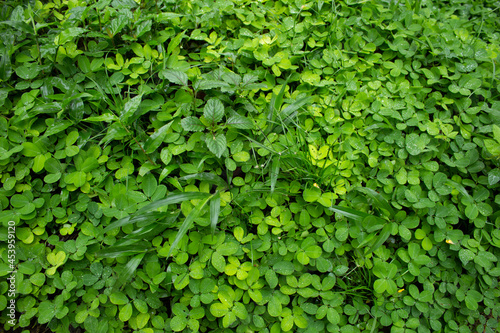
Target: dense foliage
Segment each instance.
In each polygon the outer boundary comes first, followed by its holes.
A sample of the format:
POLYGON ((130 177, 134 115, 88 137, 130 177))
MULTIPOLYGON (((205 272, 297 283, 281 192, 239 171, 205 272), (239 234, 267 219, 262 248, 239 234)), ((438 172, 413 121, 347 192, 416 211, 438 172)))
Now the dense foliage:
POLYGON ((16 328, 28 333, 41 326, 63 333, 80 328, 89 332, 378 332, 494 332, 500 320, 500 159, 500 87, 498 66, 500 58, 500 2, 495 0, 322 1, 284 0, 253 1, 233 0, 82 0, 22 1, 6 0, 0 10, 0 214, 2 243, 8 239, 8 221, 16 222, 16 259, 10 259, 6 248, 0 249, 0 323, 5 330, 16 328), (16 323, 8 323, 10 264, 16 267, 16 323))

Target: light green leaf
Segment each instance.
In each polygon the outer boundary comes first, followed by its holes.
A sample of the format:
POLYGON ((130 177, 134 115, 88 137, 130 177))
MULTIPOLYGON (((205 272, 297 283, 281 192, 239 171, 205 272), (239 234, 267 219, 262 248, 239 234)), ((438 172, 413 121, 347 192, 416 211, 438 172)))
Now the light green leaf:
POLYGON ((248 317, 248 313, 246 308, 242 303, 238 302, 236 302, 233 307, 232 310, 232 311, 239 319, 244 320, 248 317))
POLYGON ((218 271, 222 273, 225 271, 226 263, 225 259, 221 254, 216 251, 212 255, 212 261, 211 259, 212 264, 217 270, 218 271))
POLYGON ((315 187, 310 187, 312 188, 305 189, 303 193, 303 197, 306 202, 314 202, 321 198, 321 194, 322 194, 320 189, 315 187))
POLYGON ((213 316, 218 317, 222 317, 229 312, 229 306, 221 303, 216 302, 218 303, 213 303, 210 307, 210 311, 213 316))
POLYGON ((187 325, 188 320, 186 317, 174 316, 170 322, 170 326, 173 331, 179 332, 183 330, 187 325))
POLYGON ((131 317, 133 312, 132 303, 129 303, 121 307, 119 314, 119 319, 123 322, 124 322, 128 321, 131 317))
POLYGON ((110 302, 116 305, 123 305, 128 303, 129 301, 129 300, 125 294, 121 292, 114 292, 109 296, 110 302))

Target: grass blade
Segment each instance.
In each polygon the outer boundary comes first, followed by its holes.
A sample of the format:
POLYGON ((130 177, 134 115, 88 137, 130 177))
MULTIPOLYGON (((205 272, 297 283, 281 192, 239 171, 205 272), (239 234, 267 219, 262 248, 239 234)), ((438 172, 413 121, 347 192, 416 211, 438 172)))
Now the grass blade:
POLYGON ((225 181, 220 177, 212 173, 211 173, 205 172, 207 173, 198 173, 185 176, 179 178, 178 180, 183 180, 196 179, 201 181, 205 181, 216 185, 220 187, 224 188, 228 187, 227 182, 225 181))
POLYGON ((470 196, 465 188, 460 184, 451 180, 447 179, 445 182, 445 184, 455 188, 458 191, 470 201, 470 203, 474 203, 474 199, 470 196))
POLYGON ((291 104, 289 105, 279 114, 282 121, 287 125, 290 121, 291 116, 293 116, 294 112, 301 108, 303 106, 311 101, 313 99, 309 96, 307 97, 303 97, 296 100, 291 104))
POLYGON ((147 221, 153 221, 163 216, 167 215, 167 213, 159 212, 153 210, 172 204, 180 203, 187 200, 200 199, 206 198, 211 195, 209 193, 197 192, 185 192, 183 193, 178 193, 169 195, 164 199, 153 202, 143 207, 137 211, 131 216, 128 216, 114 222, 107 226, 102 232, 106 232, 117 228, 126 225, 138 222, 147 221))
POLYGON ((177 247, 179 242, 191 227, 193 222, 195 218, 199 217, 202 210, 207 203, 214 195, 211 195, 198 203, 198 205, 193 208, 184 221, 178 231, 174 241, 171 246, 167 256, 168 258, 177 247))
POLYGON ((364 187, 355 187, 354 189, 367 195, 372 199, 378 208, 381 208, 385 210, 389 213, 391 218, 395 215, 394 211, 387 200, 379 193, 376 191, 370 188, 364 187))
POLYGON ((271 194, 274 192, 276 185, 279 173, 280 167, 280 160, 278 157, 274 157, 272 163, 270 171, 270 175, 271 185, 270 183, 271 189, 271 194))
POLYGON ((328 207, 328 209, 335 212, 343 215, 346 217, 359 222, 362 222, 369 214, 346 207, 333 205, 330 207, 328 207))
POLYGON ((220 194, 218 191, 210 200, 210 212, 211 228, 212 234, 214 234, 220 213, 220 194))
POLYGON ((133 239, 151 239, 162 232, 167 228, 175 223, 180 213, 180 209, 174 214, 169 214, 172 215, 168 217, 162 222, 151 223, 141 227, 122 238, 126 240, 133 239))
POLYGON ((114 290, 117 290, 121 288, 132 276, 135 272, 137 268, 140 264, 145 254, 146 253, 142 253, 137 255, 128 262, 126 266, 122 269, 116 282, 114 286, 113 287, 114 290))
POLYGON ((165 199, 159 200, 151 203, 143 207, 133 214, 136 215, 143 214, 143 213, 157 209, 161 207, 167 206, 171 204, 175 204, 180 203, 187 200, 202 199, 211 195, 209 193, 199 192, 184 192, 178 193, 168 195, 165 199))
POLYGON ((387 223, 383 228, 376 239, 374 243, 365 255, 369 254, 377 250, 389 237, 391 233, 392 227, 391 223, 387 223))
POLYGON ((131 243, 124 245, 114 246, 108 247, 95 253, 96 256, 103 258, 114 258, 123 257, 147 251, 150 247, 149 243, 144 241, 143 243, 135 244, 132 248, 130 244, 134 244, 138 240, 131 240, 131 243))
POLYGON ((112 223, 106 227, 103 231, 103 232, 107 232, 114 229, 127 225, 140 222, 153 221, 166 215, 168 213, 153 211, 138 215, 134 215, 125 217, 112 223))

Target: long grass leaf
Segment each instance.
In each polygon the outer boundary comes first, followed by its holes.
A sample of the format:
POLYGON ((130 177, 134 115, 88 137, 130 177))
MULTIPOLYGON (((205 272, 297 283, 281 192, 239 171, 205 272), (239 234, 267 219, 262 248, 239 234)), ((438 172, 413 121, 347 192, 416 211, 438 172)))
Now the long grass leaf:
POLYGON ((350 208, 341 206, 331 205, 333 206, 328 207, 328 209, 335 212, 343 215, 348 218, 352 219, 356 221, 362 222, 369 214, 350 208))
POLYGON ((391 233, 392 227, 391 223, 387 223, 380 232, 376 239, 374 243, 370 248, 368 252, 368 254, 373 252, 377 250, 389 237, 391 233))
POLYGON ((154 221, 168 214, 169 213, 162 212, 152 211, 139 215, 133 215, 125 217, 114 222, 107 226, 103 231, 104 233, 117 228, 127 225, 140 222, 153 221, 154 221))
POLYGON ((133 214, 138 215, 148 211, 154 210, 168 205, 180 203, 187 200, 201 199, 205 198, 210 195, 209 193, 199 192, 185 192, 181 193, 177 193, 168 195, 165 199, 159 200, 151 203, 143 207, 133 214))
POLYGON ((280 160, 278 156, 274 157, 272 162, 270 171, 271 189, 270 193, 272 194, 274 192, 279 174, 280 166, 280 160))
MULTIPOLYGON (((144 241, 140 243, 133 246, 130 244, 125 245, 115 246, 108 247, 95 253, 96 256, 103 258, 114 258, 123 257, 143 252, 147 252, 150 247, 148 242, 144 241)), ((138 242, 135 240, 133 240, 132 244, 138 242)))
POLYGON ((299 109, 303 106, 308 103, 312 100, 312 97, 308 96, 307 97, 303 97, 296 100, 291 104, 286 107, 280 114, 279 112, 280 118, 284 121, 282 122, 289 123, 291 119, 288 119, 295 111, 299 109))
POLYGON ((353 189, 368 195, 373 201, 376 206, 385 210, 390 214, 390 217, 394 217, 395 214, 394 211, 387 200, 379 193, 376 191, 370 188, 364 187, 356 187, 353 189))
POLYGON ((195 179, 208 182, 216 185, 220 187, 228 187, 227 182, 225 181, 220 177, 212 173, 204 172, 206 173, 198 173, 185 176, 179 178, 179 180, 184 180, 195 179))
POLYGON ((168 258, 171 254, 177 247, 180 241, 191 227, 194 221, 200 214, 202 210, 207 203, 213 196, 212 194, 211 196, 207 197, 201 201, 193 208, 184 221, 180 227, 174 240, 171 246, 167 256, 168 258))
POLYGON ((121 271, 115 284, 113 287, 114 290, 117 290, 121 288, 133 275, 140 264, 142 260, 145 255, 145 253, 141 253, 132 258, 121 271))
POLYGON ((180 213, 180 210, 178 210, 173 214, 168 214, 171 216, 166 217, 163 221, 149 224, 145 226, 143 226, 127 235, 122 239, 151 239, 153 238, 162 232, 167 228, 171 226, 176 222, 178 217, 180 213))
POLYGON ((212 235, 213 233, 214 235, 218 220, 220 213, 220 194, 218 191, 210 200, 210 217, 212 235))
POLYGON ((445 182, 445 184, 455 188, 458 191, 470 201, 471 203, 475 201, 474 200, 469 194, 465 188, 460 184, 454 181, 447 179, 445 182))

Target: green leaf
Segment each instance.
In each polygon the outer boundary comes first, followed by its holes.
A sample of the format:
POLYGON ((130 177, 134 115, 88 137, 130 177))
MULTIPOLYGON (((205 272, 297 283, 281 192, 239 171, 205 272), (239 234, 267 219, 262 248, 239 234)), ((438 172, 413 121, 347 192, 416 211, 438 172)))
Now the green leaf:
POLYGON ((205 127, 201 121, 198 118, 191 116, 184 118, 181 121, 181 125, 185 131, 193 131, 195 132, 202 131, 206 128, 205 127))
POLYGON ((426 143, 422 137, 415 133, 410 133, 410 134, 406 136, 406 148, 408 152, 412 155, 417 155, 424 151, 426 143))
POLYGON ((248 313, 246 308, 242 303, 238 302, 236 302, 233 307, 232 311, 239 319, 244 320, 248 317, 248 313))
POLYGON ((278 285, 278 278, 275 271, 272 269, 270 269, 266 271, 265 278, 270 288, 273 289, 278 285))
POLYGON ((295 269, 293 263, 292 263, 288 261, 281 261, 273 265, 273 270, 278 273, 282 275, 291 275, 294 271, 295 269))
POLYGON ((310 187, 312 188, 305 189, 303 193, 303 197, 306 202, 314 202, 320 199, 322 194, 320 189, 315 187, 310 187))
POLYGON ((292 329, 294 324, 293 316, 291 315, 287 315, 289 316, 285 316, 281 321, 281 329, 286 332, 292 329))
POLYGON ((227 144, 225 135, 221 133, 217 134, 210 134, 206 136, 205 141, 209 150, 213 153, 219 158, 220 158, 226 149, 227 144))
POLYGON ((185 317, 178 316, 174 316, 170 322, 170 326, 173 331, 179 332, 183 330, 187 325, 188 319, 185 317))
POLYGON ((65 130, 66 129, 73 124, 73 122, 68 120, 65 120, 59 119, 55 122, 49 127, 47 129, 44 133, 44 136, 48 137, 49 136, 53 135, 65 130))
POLYGON ((212 98, 212 99, 208 100, 204 108, 204 112, 203 114, 206 119, 213 125, 221 121, 224 115, 224 107, 220 100, 212 98))
POLYGON ((386 280, 384 279, 377 279, 374 283, 374 290, 378 293, 382 293, 386 290, 388 285, 386 280))
POLYGON ((217 252, 213 252, 211 261, 213 266, 221 273, 222 273, 225 271, 226 263, 225 259, 220 253, 216 251, 217 252))
POLYGON ((153 175, 153 174, 150 173, 143 177, 142 186, 141 186, 144 193, 145 194, 149 197, 151 197, 155 192, 157 188, 158 184, 156 179, 153 175))
POLYGON ((276 297, 271 297, 271 298, 268 303, 268 313, 273 317, 277 317, 281 315, 282 313, 282 305, 278 298, 276 297))
POLYGON ((41 150, 39 146, 33 143, 29 142, 25 142, 21 145, 24 147, 23 152, 24 156, 30 157, 34 157, 40 154, 42 154, 45 152, 41 150))
POLYGON ((131 318, 133 311, 132 303, 129 303, 120 308, 119 314, 119 318, 122 322, 126 322, 127 321, 131 318))
POLYGON ((121 113, 120 117, 120 121, 125 124, 128 124, 128 119, 135 113, 139 106, 142 100, 142 94, 139 95, 127 101, 122 112, 121 113))
POLYGON ((210 312, 213 316, 218 317, 222 317, 228 313, 229 311, 229 306, 221 303, 216 302, 218 303, 213 303, 210 307, 210 312))
POLYGON ((191 227, 194 220, 199 217, 202 210, 207 203, 214 195, 209 196, 211 197, 207 197, 198 203, 190 212, 180 227, 172 244, 167 256, 168 258, 177 247, 180 241, 191 227))
POLYGON ((488 185, 492 186, 493 185, 497 184, 500 180, 500 169, 498 168, 489 171, 488 176, 488 185))
POLYGON ((464 266, 468 264, 468 262, 474 259, 475 255, 471 250, 465 249, 462 248, 459 252, 459 257, 462 262, 464 266))
POLYGON ((30 282, 37 286, 42 286, 45 282, 46 279, 45 274, 41 273, 36 273, 29 277, 30 282))
POLYGON ((109 296, 111 303, 115 304, 116 305, 123 305, 128 303, 129 301, 129 300, 125 294, 121 292, 114 292, 109 296))
POLYGON ((50 322, 53 318, 55 314, 56 310, 56 305, 49 301, 43 301, 39 304, 38 309, 38 323, 41 324, 45 324, 50 322))

